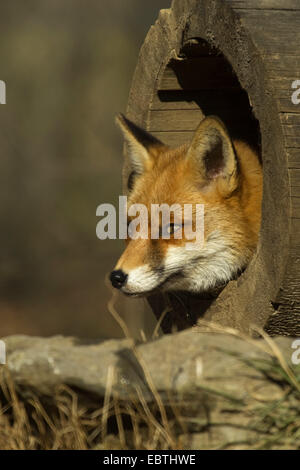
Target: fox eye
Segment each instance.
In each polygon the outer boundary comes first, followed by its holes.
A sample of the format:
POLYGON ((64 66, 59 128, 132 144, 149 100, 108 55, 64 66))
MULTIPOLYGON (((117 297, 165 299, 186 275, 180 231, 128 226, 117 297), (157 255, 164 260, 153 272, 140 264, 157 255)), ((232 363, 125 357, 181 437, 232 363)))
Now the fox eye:
POLYGON ((164 236, 169 237, 167 236, 172 235, 182 228, 182 226, 183 225, 179 224, 170 223, 163 228, 162 233, 163 238, 164 236))

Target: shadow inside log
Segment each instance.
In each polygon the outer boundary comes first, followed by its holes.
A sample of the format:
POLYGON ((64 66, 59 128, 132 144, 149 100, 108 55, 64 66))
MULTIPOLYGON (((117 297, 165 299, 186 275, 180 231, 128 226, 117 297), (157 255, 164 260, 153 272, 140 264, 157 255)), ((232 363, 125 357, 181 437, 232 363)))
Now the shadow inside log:
MULTIPOLYGON (((243 89, 232 67, 223 54, 210 46, 206 41, 198 39, 187 44, 182 50, 182 57, 178 60, 172 58, 165 71, 166 85, 163 90, 158 90, 159 100, 163 103, 171 102, 182 103, 194 103, 204 115, 216 115, 224 122, 232 139, 240 139, 245 141, 260 154, 261 144, 261 138, 259 122, 254 115, 247 92, 243 89)), ((194 131, 199 123, 195 122, 194 131)), ((182 106, 178 105, 178 113, 182 106)))
POLYGON ((216 299, 224 287, 196 295, 186 292, 162 293, 154 294, 147 298, 154 314, 159 322, 161 322, 161 329, 166 334, 184 330, 195 325, 199 319, 203 318, 204 314, 216 299))

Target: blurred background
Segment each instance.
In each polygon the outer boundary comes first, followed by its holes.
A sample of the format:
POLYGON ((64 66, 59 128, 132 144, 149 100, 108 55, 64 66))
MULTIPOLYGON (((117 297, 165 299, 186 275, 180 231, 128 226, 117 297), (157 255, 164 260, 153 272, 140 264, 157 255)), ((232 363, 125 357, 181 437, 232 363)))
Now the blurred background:
MULTIPOLYGON (((106 308, 112 292, 104 284, 105 276, 113 267, 123 248, 122 241, 101 241, 96 238, 96 207, 103 202, 116 204, 121 193, 122 139, 114 123, 116 113, 125 111, 132 77, 140 48, 148 30, 157 17, 159 9, 170 7, 170 0, 152 0, 148 3, 137 0, 16 0, 0 4, 0 79, 7 83, 7 105, 0 105, 0 139, 1 145, 0 182, 0 337, 13 334, 49 335, 58 334, 86 337, 116 337, 124 336, 106 308)), ((135 336, 139 335, 141 329, 151 329, 151 314, 145 316, 140 301, 131 300, 129 305, 121 300, 120 309, 135 336)))

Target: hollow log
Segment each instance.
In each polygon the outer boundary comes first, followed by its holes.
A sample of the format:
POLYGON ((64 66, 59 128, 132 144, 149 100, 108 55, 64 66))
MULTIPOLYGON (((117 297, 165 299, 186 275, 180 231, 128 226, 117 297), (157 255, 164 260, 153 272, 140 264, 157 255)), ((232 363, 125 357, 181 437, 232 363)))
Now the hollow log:
MULTIPOLYGON (((172 307, 161 323, 165 332, 188 327, 201 318, 249 332, 253 323, 264 328, 271 334, 300 336, 300 117, 300 106, 292 102, 292 83, 300 77, 300 4, 297 0, 174 0, 170 9, 161 10, 155 25, 151 27, 140 52, 130 91, 127 113, 128 117, 151 132, 168 145, 175 146, 189 141, 201 119, 208 114, 218 115, 226 124, 232 136, 244 139, 261 152, 264 179, 261 230, 257 251, 250 264, 237 280, 231 281, 221 292, 192 296, 180 293, 167 296, 150 296, 149 301, 158 319, 169 303, 172 307)), ((128 162, 125 157, 124 182, 128 179, 128 162)))

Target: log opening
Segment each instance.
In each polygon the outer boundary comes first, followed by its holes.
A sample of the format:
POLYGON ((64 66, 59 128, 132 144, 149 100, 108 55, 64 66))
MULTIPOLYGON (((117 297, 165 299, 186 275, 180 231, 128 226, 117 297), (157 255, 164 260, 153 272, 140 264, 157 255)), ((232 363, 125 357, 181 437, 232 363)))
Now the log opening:
POLYGON ((202 119, 208 115, 215 115, 222 119, 227 127, 232 138, 244 140, 260 152, 261 142, 259 123, 253 113, 247 92, 242 87, 229 62, 219 50, 211 46, 205 40, 196 38, 188 41, 183 47, 177 59, 171 59, 161 75, 151 103, 148 121, 148 130, 165 143, 171 146, 177 146, 190 141, 196 128, 202 119))
MULTIPOLYGON (((147 127, 152 134, 166 144, 174 147, 190 142, 197 127, 204 117, 210 115, 216 115, 224 122, 232 139, 240 139, 245 141, 258 152, 261 158, 261 138, 259 122, 254 115, 247 91, 243 89, 231 65, 220 51, 201 38, 192 38, 185 43, 176 59, 172 58, 158 78, 158 84, 153 96, 149 111, 147 127)), ((225 286, 196 295, 182 293, 168 294, 168 301, 172 307, 172 319, 167 317, 163 323, 164 331, 170 332, 175 322, 177 329, 182 329, 195 323, 199 318, 203 317, 225 286)), ((158 318, 160 316, 162 302, 160 296, 152 296, 149 301, 158 318)))

